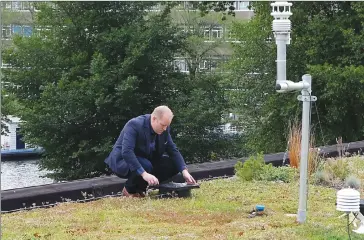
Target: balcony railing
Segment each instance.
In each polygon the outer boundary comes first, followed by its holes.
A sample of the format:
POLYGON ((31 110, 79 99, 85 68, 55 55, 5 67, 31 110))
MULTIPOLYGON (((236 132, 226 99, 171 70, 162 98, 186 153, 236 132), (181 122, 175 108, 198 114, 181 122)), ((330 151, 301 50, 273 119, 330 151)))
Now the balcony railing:
MULTIPOLYGON (((197 4, 194 4, 199 2, 192 3, 188 1, 182 1, 184 2, 180 2, 174 9, 178 11, 187 11, 185 10, 192 11, 197 11, 197 4)), ((235 11, 251 11, 253 10, 249 9, 250 2, 248 1, 235 1, 233 5, 235 9, 235 11)), ((155 5, 157 6, 153 6, 151 10, 150 8, 150 11, 159 11, 163 8, 162 7, 161 5, 155 5)), ((213 10, 212 10, 210 11, 215 11, 213 10)))
POLYGON ((23 1, 5 1, 0 3, 2 5, 2 9, 6 10, 4 11, 21 12, 26 12, 30 10, 37 11, 39 11, 35 8, 34 3, 35 2, 23 1))
MULTIPOLYGON (((214 72, 218 71, 220 72, 224 72, 224 68, 221 68, 222 64, 228 61, 229 57, 225 55, 220 55, 218 56, 207 56, 198 63, 197 70, 199 72, 214 72)), ((182 57, 175 57, 175 59, 173 63, 174 69, 184 73, 189 73, 188 62, 188 58, 182 57)))

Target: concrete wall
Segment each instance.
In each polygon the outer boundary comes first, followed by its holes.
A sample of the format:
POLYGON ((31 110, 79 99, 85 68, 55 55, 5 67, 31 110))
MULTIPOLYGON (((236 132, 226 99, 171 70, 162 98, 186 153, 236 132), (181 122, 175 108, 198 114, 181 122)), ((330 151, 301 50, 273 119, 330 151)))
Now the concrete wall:
MULTIPOLYGON (((37 207, 41 207, 45 204, 55 204, 66 201, 63 199, 69 199, 73 201, 80 200, 84 200, 86 196, 90 196, 91 200, 100 197, 121 192, 126 180, 113 176, 105 176, 88 179, 83 179, 62 183, 57 183, 40 186, 12 189, 1 191, 2 198, 1 201, 1 211, 4 212, 20 210, 30 208, 35 204, 37 207)), ((197 180, 213 177, 230 176, 234 175, 234 166, 239 161, 244 163, 247 158, 210 162, 189 165, 189 170, 192 176, 197 180)), ((267 164, 271 163, 274 166, 282 166, 284 158, 286 164, 289 160, 286 154, 282 153, 277 153, 264 155, 264 159, 267 164)), ((356 154, 361 153, 364 148, 364 141, 357 142, 345 143, 340 146, 349 153, 356 154)), ((323 157, 334 157, 338 156, 338 145, 319 147, 320 153, 323 157)), ((185 181, 179 174, 173 181, 177 182, 185 181)))

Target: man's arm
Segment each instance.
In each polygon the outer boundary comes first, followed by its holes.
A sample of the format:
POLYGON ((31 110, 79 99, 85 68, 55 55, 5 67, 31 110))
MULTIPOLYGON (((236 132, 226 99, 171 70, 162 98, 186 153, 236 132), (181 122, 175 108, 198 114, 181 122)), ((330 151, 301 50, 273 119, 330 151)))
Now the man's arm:
POLYGON ((128 122, 127 125, 124 130, 124 134, 122 144, 122 156, 125 161, 129 164, 130 168, 131 171, 135 171, 140 175, 142 176, 144 180, 148 182, 149 185, 154 185, 159 184, 159 183, 158 179, 154 176, 146 172, 139 162, 135 154, 134 150, 137 137, 137 132, 134 127, 132 122, 128 122))
POLYGON ((137 135, 137 132, 134 127, 132 121, 129 121, 125 127, 124 130, 124 134, 122 144, 122 153, 121 153, 123 158, 128 164, 130 166, 130 170, 132 171, 136 171, 139 175, 143 173, 144 171, 143 167, 141 165, 137 159, 137 158, 134 152, 137 135))
POLYGON ((170 134, 170 128, 168 128, 167 131, 167 135, 166 150, 170 158, 174 161, 175 161, 178 171, 181 172, 185 169, 187 169, 186 163, 185 162, 182 156, 175 143, 174 143, 170 134))
POLYGON ((172 160, 175 161, 177 167, 179 172, 181 172, 184 178, 188 184, 196 184, 196 182, 194 178, 192 177, 188 171, 186 164, 182 156, 175 143, 174 143, 170 134, 170 131, 168 127, 167 133, 168 135, 167 139, 167 143, 166 150, 172 160))

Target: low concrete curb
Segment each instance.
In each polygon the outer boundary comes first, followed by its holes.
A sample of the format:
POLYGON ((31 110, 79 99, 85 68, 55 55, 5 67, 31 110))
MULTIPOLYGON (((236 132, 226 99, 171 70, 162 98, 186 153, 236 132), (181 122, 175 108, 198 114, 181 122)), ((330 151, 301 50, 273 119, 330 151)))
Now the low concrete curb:
MULTIPOLYGON (((50 184, 32 187, 6 190, 1 192, 1 210, 4 212, 11 211, 27 207, 38 206, 60 202, 64 202, 68 199, 75 201, 85 199, 84 195, 98 197, 117 193, 121 191, 126 180, 113 176, 105 176, 89 179, 85 179, 62 183, 50 184)), ((238 160, 233 160, 228 160, 189 165, 189 170, 196 180, 212 177, 218 177, 234 174, 234 166, 238 160)), ((283 153, 263 155, 267 164, 271 163, 275 166, 282 166, 284 157, 287 163, 289 158, 283 153)), ((364 147, 364 141, 342 144, 346 152, 353 153, 361 152, 364 147)), ((335 145, 333 146, 320 147, 320 153, 327 157, 333 157, 338 155, 338 147, 335 145)), ((248 158, 244 158, 239 160, 243 162, 248 158)), ((175 179, 177 182, 183 179, 175 179)))

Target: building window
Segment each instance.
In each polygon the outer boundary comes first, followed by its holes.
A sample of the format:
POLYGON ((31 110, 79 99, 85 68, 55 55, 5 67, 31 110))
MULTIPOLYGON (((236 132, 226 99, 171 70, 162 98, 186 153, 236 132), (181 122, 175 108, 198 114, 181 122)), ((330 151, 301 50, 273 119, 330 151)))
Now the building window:
POLYGON ((29 37, 32 35, 32 27, 30 26, 12 25, 10 26, 4 26, 3 29, 2 33, 3 39, 10 39, 12 35, 17 34, 22 36, 29 37))
POLYGON ((220 64, 220 63, 224 62, 225 57, 223 56, 209 56, 209 57, 203 60, 199 63, 199 71, 216 71, 218 68, 220 64))
POLYGON ((186 9, 190 10, 194 10, 198 7, 197 6, 196 2, 184 1, 183 4, 183 8, 186 9))
POLYGON ((219 26, 217 27, 206 27, 204 31, 204 38, 208 40, 212 40, 222 38, 223 34, 223 28, 219 26))
POLYGON ((1 67, 2 68, 10 68, 10 64, 3 63, 5 62, 3 61, 2 60, 1 67))
POLYGON ((7 39, 11 39, 12 31, 11 32, 11 27, 10 25, 8 26, 3 26, 2 29, 2 39, 6 40, 7 39))
POLYGON ((225 40, 227 40, 229 42, 240 42, 236 40, 238 39, 237 38, 235 34, 232 29, 230 29, 226 28, 225 31, 225 40))
POLYGON ((152 11, 160 11, 162 9, 162 5, 159 3, 155 5, 154 5, 149 9, 152 11))
POLYGON ((48 33, 46 32, 51 30, 51 28, 50 27, 40 26, 35 26, 33 30, 32 28, 32 33, 39 37, 43 38, 43 39, 47 38, 48 33))
POLYGON ((194 34, 195 30, 193 26, 185 26, 181 25, 176 27, 179 29, 177 30, 184 33, 188 35, 193 34, 194 34))
POLYGON ((231 31, 229 31, 228 34, 228 39, 231 40, 235 40, 236 39, 235 34, 231 31))
MULTIPOLYGON (((23 1, 5 1, 7 2, 2 2, 1 5, 3 8, 12 11, 20 11, 34 9, 34 6, 33 6, 35 2, 23 1)), ((41 1, 37 1, 37 3, 45 3, 45 1, 39 2, 41 1)), ((54 5, 54 3, 48 2, 49 5, 54 5)), ((37 10, 36 8, 35 10, 37 10)))
POLYGON ((5 2, 3 6, 6 8, 4 9, 11 9, 12 4, 10 3, 12 2, 8 1, 6 2, 5 2))
POLYGON ((211 30, 212 36, 212 38, 222 38, 223 32, 223 31, 222 27, 215 27, 211 30))
POLYGON ((28 26, 23 26, 23 36, 30 37, 32 34, 32 27, 28 26))
POLYGON ((22 33, 22 27, 19 25, 13 25, 12 28, 12 32, 13 34, 17 34, 21 35, 22 33))
POLYGON ((175 9, 180 11, 189 10, 195 10, 196 8, 196 4, 192 2, 184 1, 180 2, 177 3, 179 4, 175 6, 175 9))
POLYGON ((235 11, 236 10, 249 10, 249 1, 238 1, 234 2, 235 11))
POLYGON ((30 8, 30 3, 28 2, 22 2, 22 9, 25 10, 29 10, 30 8))
POLYGON ((200 71, 209 70, 209 65, 208 60, 204 60, 200 62, 199 65, 199 69, 200 71))
POLYGON ((210 62, 210 69, 211 71, 215 71, 217 68, 219 64, 219 62, 222 62, 221 59, 211 59, 210 62))
POLYGON ((177 58, 174 61, 174 70, 179 70, 181 72, 188 72, 189 70, 188 71, 188 66, 185 59, 177 58))
POLYGON ((210 28, 205 28, 204 31, 204 38, 208 40, 210 40, 210 28))
POLYGON ((12 10, 21 10, 21 5, 22 5, 20 1, 12 1, 12 10))
MULTIPOLYGON (((228 56, 224 55, 212 55, 210 56, 206 56, 206 58, 201 60, 198 64, 197 69, 198 72, 216 72, 216 71, 220 72, 224 72, 223 65, 228 59, 228 56)), ((186 59, 182 57, 176 57, 173 63, 175 71, 179 70, 181 72, 188 73, 189 71, 188 65, 186 59)))

